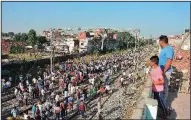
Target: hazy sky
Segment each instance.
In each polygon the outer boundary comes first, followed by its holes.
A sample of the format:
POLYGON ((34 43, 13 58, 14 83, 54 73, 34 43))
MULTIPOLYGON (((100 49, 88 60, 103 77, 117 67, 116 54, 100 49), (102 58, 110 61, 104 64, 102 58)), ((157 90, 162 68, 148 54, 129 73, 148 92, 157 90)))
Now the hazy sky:
POLYGON ((162 34, 179 34, 183 32, 185 28, 190 28, 190 2, 2 2, 2 31, 5 32, 13 31, 14 32, 27 32, 31 29, 35 29, 38 33, 45 29, 52 28, 78 27, 103 27, 126 28, 140 28, 142 36, 150 36, 152 33, 152 36, 156 37, 162 34))

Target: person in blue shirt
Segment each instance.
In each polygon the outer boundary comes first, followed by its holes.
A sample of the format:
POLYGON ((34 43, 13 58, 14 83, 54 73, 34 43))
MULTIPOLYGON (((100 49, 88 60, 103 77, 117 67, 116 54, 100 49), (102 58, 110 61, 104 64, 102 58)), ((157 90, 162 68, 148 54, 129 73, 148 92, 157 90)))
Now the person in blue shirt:
POLYGON ((15 106, 11 111, 12 116, 15 118, 19 115, 19 112, 17 108, 15 106))
POLYGON ((36 114, 36 105, 35 103, 32 107, 32 114, 34 118, 36 114))
POLYGON ((171 47, 168 43, 168 37, 163 35, 162 34, 159 38, 159 43, 162 49, 161 50, 159 56, 159 64, 161 68, 161 69, 164 73, 165 77, 164 92, 165 94, 165 100, 167 100, 168 94, 168 89, 169 81, 171 76, 172 70, 173 72, 172 65, 172 64, 174 56, 174 51, 173 47, 171 47))
POLYGON ((19 79, 23 84, 23 75, 21 74, 20 74, 19 79))

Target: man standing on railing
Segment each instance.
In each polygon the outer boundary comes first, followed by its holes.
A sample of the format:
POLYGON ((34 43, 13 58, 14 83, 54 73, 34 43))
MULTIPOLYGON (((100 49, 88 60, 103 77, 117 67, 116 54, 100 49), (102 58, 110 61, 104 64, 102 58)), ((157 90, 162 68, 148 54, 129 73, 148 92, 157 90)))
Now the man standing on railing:
POLYGON ((159 57, 159 64, 161 68, 165 75, 165 82, 164 86, 165 100, 167 100, 168 94, 168 88, 169 82, 171 75, 171 74, 173 70, 171 64, 172 66, 172 62, 174 57, 174 50, 168 43, 168 37, 166 36, 161 35, 159 38, 159 43, 162 49, 161 49, 159 57))

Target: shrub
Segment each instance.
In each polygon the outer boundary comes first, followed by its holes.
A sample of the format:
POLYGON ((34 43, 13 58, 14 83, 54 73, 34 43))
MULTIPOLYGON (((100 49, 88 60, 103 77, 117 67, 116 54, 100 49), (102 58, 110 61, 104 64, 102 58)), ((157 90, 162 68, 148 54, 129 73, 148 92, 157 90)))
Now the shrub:
POLYGON ((10 54, 11 53, 12 54, 19 53, 23 53, 24 51, 24 47, 22 46, 11 46, 10 54))

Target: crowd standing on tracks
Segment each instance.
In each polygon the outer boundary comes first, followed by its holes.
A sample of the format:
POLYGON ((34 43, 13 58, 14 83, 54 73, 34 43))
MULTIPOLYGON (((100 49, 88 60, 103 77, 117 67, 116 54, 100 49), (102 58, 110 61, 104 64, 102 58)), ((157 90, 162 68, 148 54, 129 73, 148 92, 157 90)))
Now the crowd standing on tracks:
MULTIPOLYGON (((21 74, 20 77, 20 83, 15 89, 14 93, 18 102, 20 107, 22 106, 33 105, 31 111, 32 109, 32 115, 26 112, 21 116, 25 119, 29 119, 33 118, 38 119, 62 119, 67 118, 68 114, 72 111, 77 110, 82 117, 86 117, 84 116, 86 109, 86 101, 92 96, 97 95, 97 91, 109 93, 113 92, 110 86, 110 78, 113 74, 117 73, 122 70, 124 78, 126 76, 131 77, 130 73, 127 75, 124 70, 131 66, 135 66, 133 60, 137 57, 141 57, 141 52, 144 52, 145 48, 141 47, 136 53, 133 50, 126 52, 115 54, 108 56, 102 56, 98 59, 92 60, 87 63, 81 57, 80 62, 76 63, 71 60, 66 61, 59 64, 59 69, 54 72, 50 72, 49 68, 45 71, 39 72, 38 76, 34 77, 28 77, 24 78, 21 74), (75 109, 74 105, 76 101, 77 106, 75 109), (57 91, 55 90, 58 86, 59 88, 57 91)), ((11 112, 13 118, 16 118, 20 114, 18 108, 14 107, 11 112)), ((120 84, 123 86, 125 79, 121 77, 120 84)), ((98 101, 98 109, 100 109, 100 101, 98 101)))
MULTIPOLYGON (((40 75, 33 78, 28 77, 24 78, 20 74, 20 80, 19 84, 15 89, 14 93, 18 102, 19 102, 19 106, 26 106, 33 103, 32 110, 32 116, 28 115, 27 118, 27 111, 24 115, 27 119, 32 118, 40 119, 43 118, 49 118, 53 117, 58 119, 67 117, 67 113, 74 110, 73 105, 77 99, 77 109, 83 118, 86 108, 85 101, 87 101, 90 96, 96 95, 98 91, 102 88, 108 93, 111 91, 110 86, 110 76, 131 65, 130 64, 133 60, 133 51, 131 51, 130 54, 123 53, 119 54, 114 54, 110 56, 105 57, 101 57, 96 60, 91 60, 88 64, 82 59, 80 59, 80 62, 76 64, 71 60, 64 62, 59 65, 59 69, 55 72, 50 73, 49 68, 40 75), (58 85, 59 87, 59 91, 55 91, 55 87, 58 85), (41 104, 43 100, 46 103, 41 104)), ((19 110, 15 107, 11 113, 14 118, 19 114, 19 110)))

